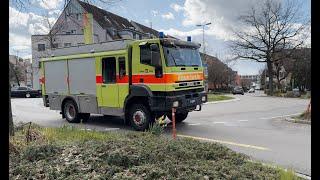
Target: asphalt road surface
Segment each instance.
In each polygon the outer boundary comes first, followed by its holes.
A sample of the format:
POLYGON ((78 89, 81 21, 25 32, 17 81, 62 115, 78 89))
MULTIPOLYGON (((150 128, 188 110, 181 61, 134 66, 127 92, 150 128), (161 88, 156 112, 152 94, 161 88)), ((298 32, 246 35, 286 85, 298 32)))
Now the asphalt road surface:
MULTIPOLYGON (((229 102, 224 102, 213 104, 207 104, 203 106, 202 111, 190 113, 187 119, 182 123, 177 125, 178 137, 190 137, 196 139, 221 143, 236 151, 249 155, 252 159, 271 164, 291 169, 304 174, 311 175, 311 125, 292 123, 285 121, 280 117, 302 113, 307 107, 309 100, 293 98, 285 98, 265 97, 260 91, 253 94, 233 95, 241 100, 229 102)), ((12 99, 12 103, 14 122, 27 122, 31 121, 43 126, 54 127, 59 127, 67 123, 61 116, 58 111, 53 111, 48 108, 43 107, 42 98, 33 98, 23 99, 12 99)), ((118 117, 96 115, 92 115, 89 121, 84 124, 74 124, 82 128, 101 130, 117 130, 124 131, 132 129, 124 125, 123 120, 118 117)), ((172 130, 168 126, 166 132, 169 136, 172 130)))

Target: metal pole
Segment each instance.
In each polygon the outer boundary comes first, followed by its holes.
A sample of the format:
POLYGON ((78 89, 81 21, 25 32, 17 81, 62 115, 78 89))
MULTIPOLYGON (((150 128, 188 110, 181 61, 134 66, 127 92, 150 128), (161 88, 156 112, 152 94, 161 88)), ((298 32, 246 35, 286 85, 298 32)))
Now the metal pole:
POLYGON ((176 139, 176 129, 175 124, 176 126, 175 117, 175 112, 176 110, 173 106, 172 111, 172 121, 173 127, 172 125, 173 129, 173 139, 176 139))
POLYGON ((204 29, 205 25, 201 26, 203 27, 203 54, 205 57, 205 50, 204 37, 204 29))

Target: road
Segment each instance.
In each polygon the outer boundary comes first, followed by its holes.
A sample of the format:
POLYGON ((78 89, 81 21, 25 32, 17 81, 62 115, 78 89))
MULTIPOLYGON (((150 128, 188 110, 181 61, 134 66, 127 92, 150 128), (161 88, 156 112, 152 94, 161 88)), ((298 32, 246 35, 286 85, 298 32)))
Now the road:
MULTIPOLYGON (((177 125, 178 136, 191 137, 197 139, 221 143, 236 151, 249 155, 252 159, 281 166, 292 169, 298 172, 311 175, 311 125, 291 123, 283 120, 282 116, 300 113, 306 109, 309 102, 308 100, 293 98, 285 98, 267 97, 258 92, 254 94, 233 95, 241 100, 236 101, 204 105, 201 112, 192 112, 184 122, 177 125)), ((20 121, 25 122, 31 121, 40 125, 52 127, 59 127, 68 123, 62 119, 58 111, 53 111, 42 106, 42 99, 38 98, 31 98, 29 99, 12 99, 13 116, 15 123, 20 121)), ((130 130, 130 127, 125 126, 121 118, 116 117, 93 115, 87 123, 75 125, 85 128, 100 130, 130 130)), ((171 129, 167 127, 166 132, 170 135, 171 129)))

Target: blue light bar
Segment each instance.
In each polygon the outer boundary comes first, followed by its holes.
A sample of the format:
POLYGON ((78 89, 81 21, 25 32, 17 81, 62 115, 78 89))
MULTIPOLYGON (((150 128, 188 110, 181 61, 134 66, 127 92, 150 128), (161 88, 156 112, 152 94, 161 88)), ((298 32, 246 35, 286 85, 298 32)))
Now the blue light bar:
POLYGON ((164 33, 163 32, 159 32, 159 38, 164 38, 164 33))
POLYGON ((191 36, 187 36, 187 41, 191 42, 191 36))

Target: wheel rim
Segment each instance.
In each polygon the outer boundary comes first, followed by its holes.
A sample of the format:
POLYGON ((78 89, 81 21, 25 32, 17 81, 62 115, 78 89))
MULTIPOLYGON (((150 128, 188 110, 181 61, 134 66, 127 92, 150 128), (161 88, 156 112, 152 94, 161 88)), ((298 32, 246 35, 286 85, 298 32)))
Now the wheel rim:
POLYGON ((30 96, 30 94, 26 94, 26 97, 29 98, 30 96))
POLYGON ((134 113, 132 119, 133 117, 133 121, 136 125, 141 126, 146 122, 146 117, 144 112, 140 110, 139 110, 134 113))
POLYGON ((75 107, 71 104, 67 104, 66 109, 66 115, 68 119, 72 119, 75 118, 76 110, 75 112, 75 107))

